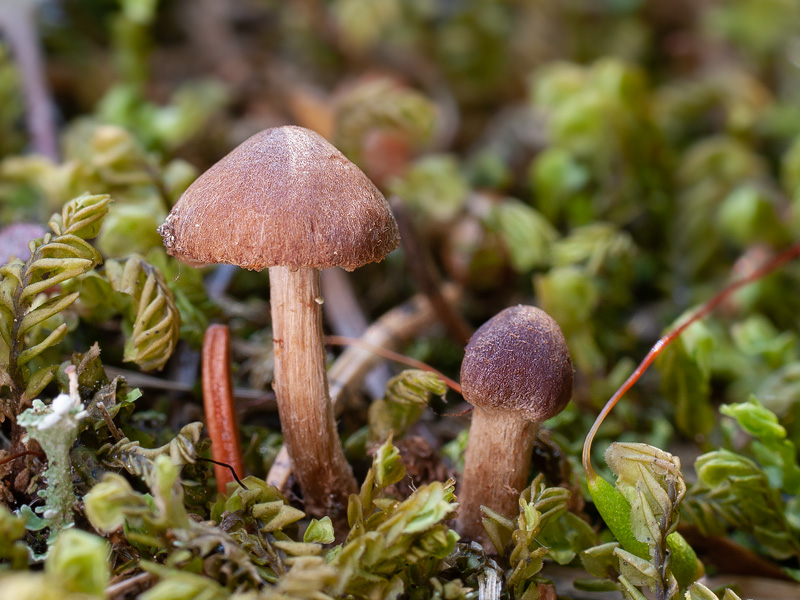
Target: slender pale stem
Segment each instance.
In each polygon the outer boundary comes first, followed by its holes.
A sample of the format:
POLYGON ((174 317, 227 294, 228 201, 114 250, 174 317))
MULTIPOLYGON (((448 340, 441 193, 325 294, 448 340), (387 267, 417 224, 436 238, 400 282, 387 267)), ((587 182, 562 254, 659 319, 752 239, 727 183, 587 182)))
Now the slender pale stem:
POLYGON ((518 515, 520 493, 526 487, 531 461, 532 447, 539 428, 539 423, 526 421, 519 415, 497 411, 489 412, 475 406, 465 457, 465 466, 458 495, 459 504, 458 529, 460 533, 479 542, 486 550, 492 547, 482 524, 481 506, 485 506, 507 517, 518 515))
POLYGON ((356 481, 346 460, 337 432, 331 403, 329 397, 324 358, 319 270, 310 268, 291 269, 284 267, 270 267, 270 276, 274 355, 274 384, 284 438, 296 477, 303 492, 306 510, 313 515, 330 515, 335 524, 337 519, 346 526, 346 512, 349 495, 357 491, 356 481))

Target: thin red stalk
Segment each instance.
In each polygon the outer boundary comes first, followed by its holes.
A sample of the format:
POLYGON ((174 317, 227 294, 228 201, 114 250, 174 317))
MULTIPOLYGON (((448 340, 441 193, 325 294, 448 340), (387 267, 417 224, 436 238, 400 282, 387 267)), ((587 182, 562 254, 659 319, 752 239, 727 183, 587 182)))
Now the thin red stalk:
POLYGON ((29 450, 16 453, 1 460, 0 461, 0 465, 2 465, 12 461, 26 456, 31 455, 38 457, 42 461, 46 460, 46 456, 42 453, 37 451, 31 451, 29 450))
POLYGON ((591 464, 591 447, 595 434, 606 417, 617 403, 637 381, 663 350, 692 324, 707 315, 724 301, 733 293, 742 287, 758 280, 779 268, 789 261, 800 255, 800 241, 782 252, 753 272, 730 284, 707 302, 676 328, 660 338, 629 377, 604 406, 586 437, 583 449, 582 458, 583 467, 588 477, 596 475, 591 464))
POLYGON ((325 336, 325 343, 332 345, 353 345, 361 347, 387 359, 418 369, 437 374, 446 384, 449 388, 460 394, 461 390, 460 384, 439 371, 423 362, 375 345, 366 342, 359 338, 355 338, 344 336, 325 336))
POLYGON ((227 327, 219 324, 209 325, 204 337, 202 353, 202 377, 203 399, 209 436, 212 441, 212 455, 215 463, 226 463, 225 466, 215 464, 214 468, 218 491, 225 493, 228 482, 239 481, 237 476, 232 476, 231 471, 240 474, 244 473, 237 413, 234 399, 231 371, 230 335, 227 327))

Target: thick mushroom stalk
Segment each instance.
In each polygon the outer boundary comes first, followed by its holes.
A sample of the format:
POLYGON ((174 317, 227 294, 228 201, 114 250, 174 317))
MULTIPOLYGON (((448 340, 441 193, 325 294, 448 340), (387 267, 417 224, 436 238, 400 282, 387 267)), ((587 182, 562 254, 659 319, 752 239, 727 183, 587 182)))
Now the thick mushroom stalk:
POLYGON ((571 398, 573 373, 571 358, 561 330, 551 317, 538 308, 520 305, 503 310, 476 331, 466 348, 461 370, 461 384, 463 397, 475 407, 465 457, 465 466, 458 495, 460 506, 457 524, 461 534, 480 542, 490 553, 493 547, 482 524, 481 506, 485 506, 507 517, 512 517, 519 512, 518 502, 520 493, 527 485, 533 445, 540 423, 559 413, 571 398))
POLYGON ((520 493, 526 487, 530 469, 533 446, 540 424, 519 419, 518 415, 486 410, 476 407, 473 413, 468 444, 465 454, 465 465, 458 497, 460 505, 458 523, 460 532, 470 538, 478 541, 487 549, 491 548, 482 521, 481 506, 486 506, 505 516, 517 514, 520 493))
POLYGON ((293 471, 303 491, 307 510, 313 514, 329 514, 333 520, 346 519, 346 509, 349 495, 357 492, 356 483, 339 441, 329 394, 324 360, 322 318, 320 299, 319 270, 312 268, 269 267, 273 330, 274 362, 274 384, 285 442, 292 460, 293 471))

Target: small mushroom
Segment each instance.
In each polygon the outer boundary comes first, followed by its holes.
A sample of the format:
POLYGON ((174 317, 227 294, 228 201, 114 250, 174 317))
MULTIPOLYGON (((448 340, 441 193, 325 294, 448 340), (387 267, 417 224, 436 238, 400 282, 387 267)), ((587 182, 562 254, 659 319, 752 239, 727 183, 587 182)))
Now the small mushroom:
POLYGON ((269 269, 274 352, 274 384, 284 437, 308 512, 315 515, 326 514, 346 524, 347 499, 358 487, 341 447, 331 406, 325 369, 318 269, 340 266, 348 270, 382 259, 400 242, 397 227, 386 200, 368 178, 349 160, 318 134, 300 127, 288 126, 265 130, 248 139, 198 178, 186 191, 159 230, 169 253, 189 263, 229 263, 253 270, 269 269))
POLYGON ((540 423, 560 413, 572 397, 573 367, 565 339, 557 323, 545 312, 535 307, 519 305, 502 311, 479 328, 468 343, 461 369, 462 395, 474 408, 465 458, 465 466, 458 495, 460 506, 457 525, 462 534, 481 543, 489 552, 493 548, 482 525, 481 505, 508 517, 518 514, 518 499, 528 480, 533 445, 540 423))

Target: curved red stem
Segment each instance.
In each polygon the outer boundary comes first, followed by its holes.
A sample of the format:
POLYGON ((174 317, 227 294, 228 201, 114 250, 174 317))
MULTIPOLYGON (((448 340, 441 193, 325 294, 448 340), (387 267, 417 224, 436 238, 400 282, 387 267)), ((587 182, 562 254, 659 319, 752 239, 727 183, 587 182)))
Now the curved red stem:
POLYGON ((582 464, 587 477, 591 477, 595 475, 591 462, 591 447, 595 434, 606 417, 621 398, 637 381, 662 351, 688 328, 693 323, 704 317, 718 306, 733 293, 742 287, 758 280, 800 255, 800 241, 780 253, 772 259, 751 273, 730 284, 708 301, 678 326, 659 339, 629 377, 608 401, 600 413, 586 437, 582 454, 582 464))

